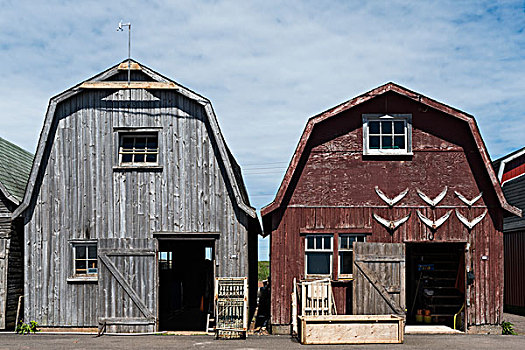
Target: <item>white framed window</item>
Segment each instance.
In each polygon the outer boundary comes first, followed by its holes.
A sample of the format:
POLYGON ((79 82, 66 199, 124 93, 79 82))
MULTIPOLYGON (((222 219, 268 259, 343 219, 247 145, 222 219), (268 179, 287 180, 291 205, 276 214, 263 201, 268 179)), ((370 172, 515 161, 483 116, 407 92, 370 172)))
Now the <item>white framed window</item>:
POLYGON ((169 251, 170 252, 166 252, 162 251, 164 252, 158 252, 158 259, 160 270, 172 270, 173 268, 173 252, 169 251))
POLYGON ((87 243, 83 243, 77 242, 73 244, 73 272, 75 277, 96 277, 98 274, 98 267, 97 244, 91 242, 87 243))
POLYGON ((130 133, 126 132, 119 134, 119 147, 118 151, 119 161, 119 165, 124 166, 155 166, 159 164, 159 152, 158 133, 130 133))
POLYGON ((305 271, 307 276, 330 276, 332 273, 333 241, 333 235, 329 234, 314 234, 305 236, 305 271))
POLYGON ((412 118, 411 114, 393 114, 389 115, 383 114, 363 114, 363 155, 412 155, 412 118))
POLYGON ((353 278, 353 241, 362 242, 366 241, 366 234, 338 234, 338 251, 339 259, 338 272, 339 278, 353 278))

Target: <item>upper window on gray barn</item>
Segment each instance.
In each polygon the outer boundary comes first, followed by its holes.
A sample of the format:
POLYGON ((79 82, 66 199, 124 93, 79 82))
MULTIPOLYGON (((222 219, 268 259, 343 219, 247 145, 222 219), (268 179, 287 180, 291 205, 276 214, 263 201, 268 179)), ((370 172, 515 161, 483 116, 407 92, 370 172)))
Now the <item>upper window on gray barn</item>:
POLYGON ((412 155, 412 119, 410 114, 393 114, 389 115, 381 114, 363 114, 363 155, 412 155))
POLYGON ((119 136, 119 165, 124 166, 145 166, 158 165, 159 156, 158 133, 121 133, 119 136))

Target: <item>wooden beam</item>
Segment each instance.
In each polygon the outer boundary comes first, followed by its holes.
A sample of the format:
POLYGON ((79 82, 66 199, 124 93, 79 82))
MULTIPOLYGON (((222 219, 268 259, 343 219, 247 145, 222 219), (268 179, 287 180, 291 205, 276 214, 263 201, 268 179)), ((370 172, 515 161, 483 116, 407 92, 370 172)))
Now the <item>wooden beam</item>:
POLYGON ((355 261, 370 262, 404 262, 406 257, 402 256, 383 256, 372 254, 360 254, 356 257, 355 261))
POLYGON ((140 81, 141 82, 132 82, 128 83, 124 81, 101 81, 99 82, 95 81, 90 82, 85 82, 79 85, 80 88, 89 89, 118 89, 116 90, 125 89, 180 89, 181 87, 173 83, 140 81))
POLYGON ((155 322, 154 318, 146 319, 148 318, 135 318, 117 317, 114 317, 110 318, 99 318, 99 324, 101 323, 105 323, 109 325, 144 325, 155 324, 155 322))
MULTIPOLYGON (((130 69, 131 70, 142 70, 142 67, 136 62, 131 62, 130 69)), ((128 62, 123 62, 118 66, 118 70, 128 70, 128 62)))
POLYGON ((99 253, 102 253, 108 256, 154 256, 155 252, 150 249, 146 248, 143 249, 139 248, 135 248, 133 249, 99 249, 99 253))
POLYGON ((348 234, 371 234, 372 232, 372 228, 370 227, 364 227, 360 228, 332 228, 314 229, 310 229, 304 228, 299 230, 301 235, 312 234, 325 234, 329 233, 348 234))
POLYGON ((155 318, 148 308, 128 282, 125 280, 124 276, 120 273, 116 267, 110 260, 107 256, 103 254, 99 254, 100 259, 108 269, 113 276, 122 287, 146 318, 155 318))
POLYGON ((214 240, 220 238, 220 232, 156 232, 152 235, 158 239, 181 240, 214 240))

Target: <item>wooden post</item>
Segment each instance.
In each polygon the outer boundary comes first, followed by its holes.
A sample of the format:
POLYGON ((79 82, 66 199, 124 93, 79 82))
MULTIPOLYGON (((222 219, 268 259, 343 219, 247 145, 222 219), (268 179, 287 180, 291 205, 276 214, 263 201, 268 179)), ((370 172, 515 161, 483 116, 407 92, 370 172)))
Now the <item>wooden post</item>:
POLYGON ((294 278, 293 281, 293 289, 291 297, 292 304, 291 306, 292 310, 291 314, 292 320, 292 334, 295 335, 298 333, 297 324, 297 295, 296 278, 294 278))

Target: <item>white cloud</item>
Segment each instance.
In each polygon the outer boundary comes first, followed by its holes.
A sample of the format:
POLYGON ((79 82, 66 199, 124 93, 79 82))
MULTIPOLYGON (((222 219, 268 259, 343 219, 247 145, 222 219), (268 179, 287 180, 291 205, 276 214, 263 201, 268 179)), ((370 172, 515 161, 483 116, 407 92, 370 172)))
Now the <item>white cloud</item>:
MULTIPOLYGON (((137 1, 64 1, 3 1, 0 16, 0 73, 3 79, 0 85, 0 135, 34 151, 49 98, 125 58, 127 54, 127 35, 116 31, 119 20, 132 21, 132 57, 211 99, 228 143, 241 165, 280 162, 288 163, 308 118, 320 112, 388 81, 394 81, 411 89, 475 115, 491 155, 497 157, 524 145, 525 73, 524 1, 484 2, 358 1, 137 1)), ((245 174, 253 204, 260 207, 271 200, 281 180, 284 168, 268 174, 245 174)))

